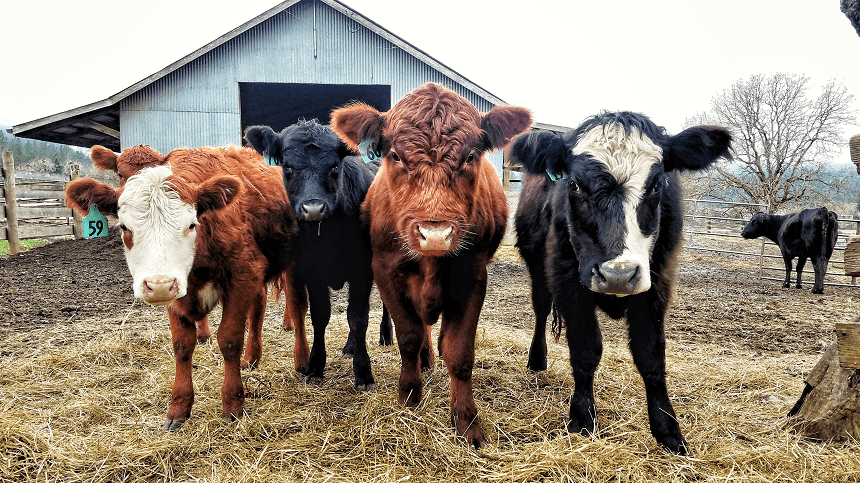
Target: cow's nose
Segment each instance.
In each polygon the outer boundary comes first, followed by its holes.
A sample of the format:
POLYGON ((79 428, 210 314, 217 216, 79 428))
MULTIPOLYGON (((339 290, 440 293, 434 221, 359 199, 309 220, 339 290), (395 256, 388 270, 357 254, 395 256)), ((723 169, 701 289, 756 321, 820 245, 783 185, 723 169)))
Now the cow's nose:
POLYGON ((634 293, 640 274, 640 269, 639 264, 629 262, 609 261, 593 267, 593 279, 599 292, 621 295, 625 295, 634 293))
POLYGON ((313 199, 306 202, 301 205, 301 217, 307 221, 319 221, 323 219, 326 211, 325 204, 321 201, 323 200, 313 199))
POLYGON ((144 288, 144 300, 153 305, 163 305, 171 302, 176 298, 178 291, 178 281, 174 278, 159 275, 157 276, 149 277, 145 279, 143 284, 144 288))

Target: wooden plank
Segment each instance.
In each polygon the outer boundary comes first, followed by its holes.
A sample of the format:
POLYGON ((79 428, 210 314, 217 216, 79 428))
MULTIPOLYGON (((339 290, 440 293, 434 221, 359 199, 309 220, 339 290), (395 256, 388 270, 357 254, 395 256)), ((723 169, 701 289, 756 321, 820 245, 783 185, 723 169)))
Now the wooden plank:
POLYGON ((844 368, 860 369, 860 322, 835 322, 835 330, 837 338, 837 347, 840 365, 844 368))
POLYGON ((29 171, 16 171, 15 175, 17 184, 24 180, 31 181, 48 181, 65 183, 69 181, 69 176, 61 173, 49 173, 29 171))
POLYGON ((58 236, 73 235, 73 225, 35 225, 31 226, 25 225, 19 227, 20 237, 21 239, 44 238, 58 236))
POLYGON ((64 191, 49 191, 35 190, 31 191, 19 190, 17 192, 17 199, 50 199, 63 200, 65 199, 65 195, 64 191))
POLYGON ((69 218, 73 216, 71 208, 59 207, 22 207, 18 206, 18 219, 48 218, 61 217, 69 218))

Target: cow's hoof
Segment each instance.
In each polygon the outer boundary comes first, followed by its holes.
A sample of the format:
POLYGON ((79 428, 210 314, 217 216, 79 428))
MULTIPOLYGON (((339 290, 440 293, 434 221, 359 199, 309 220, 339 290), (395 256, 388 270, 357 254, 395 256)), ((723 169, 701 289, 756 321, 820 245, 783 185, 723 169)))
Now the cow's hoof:
POLYGON ((783 288, 788 288, 790 287, 790 283, 783 283, 783 288))
POLYGON ((163 425, 162 429, 166 432, 173 432, 179 429, 183 425, 187 418, 182 418, 180 419, 167 419, 163 425))
POLYGON ((352 352, 348 352, 344 351, 343 353, 342 351, 342 358, 347 359, 352 359, 354 358, 354 354, 352 352))
POLYGON ((824 293, 823 288, 821 289, 813 289, 812 292, 814 294, 822 294, 824 293))
POLYGON ((547 362, 545 357, 542 361, 537 359, 533 360, 532 361, 531 357, 527 363, 527 369, 531 371, 538 372, 547 370, 547 362))
POLYGON ((292 332, 294 329, 295 328, 291 325, 283 324, 285 325, 282 325, 284 331, 288 332, 292 332))
POLYGON ((660 438, 658 442, 667 449, 672 452, 682 456, 688 454, 687 443, 683 437, 668 436, 670 437, 660 438))
POLYGON ((391 337, 390 336, 388 337, 381 335, 379 340, 379 344, 383 346, 387 346, 392 345, 393 341, 391 337))
POLYGON ((304 374, 303 379, 306 384, 314 385, 318 385, 323 383, 323 378, 321 377, 309 375, 305 375, 304 374))
POLYGON ((365 392, 372 391, 376 389, 376 387, 375 383, 370 383, 364 384, 360 384, 356 385, 356 390, 360 393, 365 392))

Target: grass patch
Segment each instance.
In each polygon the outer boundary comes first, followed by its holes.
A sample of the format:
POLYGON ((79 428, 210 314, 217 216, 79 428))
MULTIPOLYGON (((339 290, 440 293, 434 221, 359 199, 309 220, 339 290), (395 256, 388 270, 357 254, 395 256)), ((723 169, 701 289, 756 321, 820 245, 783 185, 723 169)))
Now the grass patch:
MULTIPOLYGON (((49 240, 40 238, 36 239, 21 240, 20 243, 21 247, 21 251, 25 251, 36 247, 43 246, 49 243, 49 240)), ((0 255, 9 255, 9 244, 8 240, 0 240, 0 255)))

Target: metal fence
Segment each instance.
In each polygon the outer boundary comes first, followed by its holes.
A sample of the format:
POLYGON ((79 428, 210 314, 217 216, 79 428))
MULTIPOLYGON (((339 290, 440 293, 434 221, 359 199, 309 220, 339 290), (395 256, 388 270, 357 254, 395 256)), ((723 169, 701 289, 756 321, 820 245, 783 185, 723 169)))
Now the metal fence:
MULTIPOLYGON (((738 256, 758 258, 760 279, 784 281, 785 269, 778 246, 767 239, 746 240, 741 237, 740 233, 749 220, 749 212, 754 211, 770 213, 769 206, 764 204, 736 203, 710 200, 684 199, 684 232, 686 249, 712 252, 738 256)), ((825 284, 833 286, 857 286, 856 277, 845 276, 844 265, 844 252, 848 237, 860 233, 860 221, 851 215, 838 215, 839 223, 839 236, 826 273, 825 284)), ((811 263, 807 263, 803 272, 803 279, 810 284, 814 279, 811 263)), ((796 280, 796 272, 792 271, 792 280, 796 280)))

